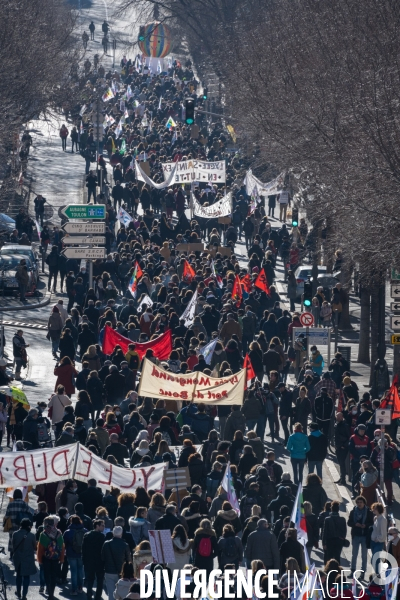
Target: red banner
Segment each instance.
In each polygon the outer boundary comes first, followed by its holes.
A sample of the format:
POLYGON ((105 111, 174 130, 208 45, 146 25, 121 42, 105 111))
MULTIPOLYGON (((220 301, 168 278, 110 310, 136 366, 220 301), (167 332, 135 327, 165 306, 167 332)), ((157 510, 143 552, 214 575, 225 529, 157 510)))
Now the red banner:
POLYGON ((128 350, 128 344, 135 343, 136 347, 136 351, 142 359, 148 349, 152 349, 154 353, 154 356, 161 360, 167 360, 172 350, 172 333, 170 329, 155 339, 148 342, 142 343, 132 342, 132 340, 121 335, 109 326, 106 326, 103 341, 102 349, 105 354, 110 355, 113 351, 116 345, 120 345, 120 346, 125 354, 128 350))

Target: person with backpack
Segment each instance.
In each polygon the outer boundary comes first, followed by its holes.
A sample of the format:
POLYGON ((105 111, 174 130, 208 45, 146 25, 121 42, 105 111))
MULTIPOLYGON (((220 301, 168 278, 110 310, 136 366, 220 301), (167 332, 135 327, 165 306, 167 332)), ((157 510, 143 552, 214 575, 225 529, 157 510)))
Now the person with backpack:
POLYGON ((203 519, 200 524, 200 528, 196 530, 193 542, 193 564, 200 569, 205 570, 208 577, 213 569, 213 563, 214 559, 218 554, 218 545, 215 532, 209 519, 203 519))
POLYGON ((234 527, 230 523, 223 526, 222 536, 218 539, 218 563, 221 570, 228 564, 234 564, 236 569, 239 569, 239 565, 243 559, 243 548, 242 543, 239 537, 235 535, 234 527))
POLYGON ((128 544, 122 539, 123 528, 119 526, 113 527, 113 538, 104 542, 101 553, 102 562, 104 563, 105 577, 108 599, 110 600, 114 600, 113 593, 124 563, 132 561, 131 555, 128 544))
POLYGON ((214 461, 211 472, 207 475, 206 482, 206 493, 209 503, 213 500, 220 485, 224 474, 222 468, 223 464, 218 461, 214 461))
POLYGON ((240 517, 242 522, 242 526, 245 524, 246 520, 252 516, 253 506, 257 505, 261 507, 261 508, 265 507, 265 503, 259 493, 259 484, 255 481, 251 483, 247 492, 242 498, 240 502, 240 517))
POLYGON ((102 548, 105 540, 104 531, 105 525, 103 520, 95 519, 93 522, 93 530, 85 534, 82 545, 82 557, 85 573, 85 580, 87 591, 87 600, 92 600, 93 596, 93 589, 94 581, 96 578, 96 589, 95 600, 101 600, 102 596, 104 576, 104 565, 102 559, 102 548))
POLYGON ((151 523, 147 519, 147 507, 138 507, 136 513, 136 517, 129 517, 129 523, 130 531, 136 547, 141 541, 149 539, 149 530, 151 527, 151 523))
POLYGON ((199 403, 197 407, 197 412, 193 414, 192 421, 192 429, 202 443, 204 441, 207 439, 208 435, 213 428, 213 418, 206 413, 206 407, 204 403, 199 403))
POLYGON ((68 562, 70 566, 71 574, 71 595, 75 596, 83 591, 83 568, 82 551, 83 539, 88 530, 83 525, 81 518, 75 514, 70 519, 70 525, 64 534, 64 540, 68 562))
POLYGON ((3 522, 4 525, 9 522, 10 529, 8 530, 9 536, 9 540, 8 549, 10 553, 10 557, 12 558, 13 551, 12 540, 13 534, 19 529, 21 522, 24 518, 29 518, 33 523, 33 517, 35 513, 34 509, 32 508, 24 501, 21 489, 18 488, 13 491, 13 502, 10 502, 7 507, 3 522))
POLYGON ((58 576, 59 578, 60 566, 64 561, 65 547, 63 537, 61 533, 57 528, 55 524, 55 520, 51 517, 46 517, 43 523, 44 529, 40 535, 37 550, 37 558, 39 565, 43 565, 43 569, 46 586, 48 593, 48 600, 54 600, 54 593, 58 576))
POLYGON ((35 564, 36 541, 35 536, 31 531, 32 523, 30 519, 25 518, 21 520, 19 530, 13 533, 12 541, 13 553, 13 561, 16 573, 16 596, 21 599, 21 587, 22 589, 22 599, 26 600, 30 581, 30 576, 35 574, 37 571, 35 564))
POLYGON ((228 523, 233 527, 235 534, 239 533, 242 529, 242 525, 237 513, 233 508, 229 501, 225 501, 222 506, 222 510, 218 511, 216 519, 214 521, 213 526, 218 539, 223 535, 223 530, 226 524, 228 523))

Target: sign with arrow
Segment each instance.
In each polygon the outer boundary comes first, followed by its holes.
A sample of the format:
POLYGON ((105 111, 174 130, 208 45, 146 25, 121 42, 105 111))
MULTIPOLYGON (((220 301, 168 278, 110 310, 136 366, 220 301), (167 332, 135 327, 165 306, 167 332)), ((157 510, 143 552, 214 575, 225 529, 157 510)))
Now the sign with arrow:
POLYGON ((390 305, 390 310, 393 312, 400 312, 400 302, 391 302, 390 305))
POLYGON ((400 316, 393 315, 389 318, 391 319, 391 329, 395 330, 400 330, 400 316))
MULTIPOLYGON (((94 219, 105 219, 106 215, 106 206, 102 204, 101 205, 83 204, 69 204, 61 211, 63 215, 69 219, 85 219, 89 220, 94 219)), ((399 295, 400 297, 400 290, 399 295)))
POLYGON ((62 229, 68 234, 105 234, 106 227, 105 223, 101 222, 88 223, 70 222, 63 224, 62 229))
POLYGON ((65 245, 93 245, 97 246, 105 244, 105 236, 95 236, 75 235, 73 236, 67 235, 63 237, 62 242, 65 245))
POLYGON ((400 284, 392 284, 391 287, 391 297, 395 299, 400 299, 400 284))
POLYGON ((86 247, 68 247, 63 250, 62 254, 68 258, 80 260, 93 260, 102 259, 106 257, 106 252, 105 248, 101 247, 88 248, 86 247))

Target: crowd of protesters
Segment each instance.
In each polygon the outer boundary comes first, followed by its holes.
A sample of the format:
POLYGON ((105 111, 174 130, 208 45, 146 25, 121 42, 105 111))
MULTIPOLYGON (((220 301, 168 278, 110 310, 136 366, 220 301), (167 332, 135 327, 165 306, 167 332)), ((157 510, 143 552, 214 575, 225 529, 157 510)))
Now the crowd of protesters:
MULTIPOLYGON (((284 189, 268 200, 268 217, 261 201, 254 209, 244 181, 246 162, 227 151, 228 136, 219 120, 210 127, 199 113, 192 128, 181 121, 181 102, 196 95, 197 84, 191 64, 171 63, 167 73, 155 74, 124 57, 119 72, 89 71, 82 98, 88 108, 97 100, 93 88, 112 89, 114 97, 104 104, 104 154, 98 160, 101 178, 89 169, 94 154, 90 107, 84 115, 85 130, 75 139, 86 162, 88 199, 107 203, 106 259, 94 261, 92 286, 85 266, 62 255, 62 233, 43 228, 42 243, 52 246, 46 260, 49 270, 49 289, 66 291, 68 303, 60 299, 51 309, 47 329, 54 359, 55 391, 49 402, 27 411, 17 401, 8 405, 7 444, 17 441, 17 450, 34 449, 54 437, 57 447, 79 442, 110 463, 128 469, 165 462, 170 467, 188 467, 191 483, 184 491, 137 488, 130 494, 117 489, 101 490, 95 480, 37 485, 38 509, 33 510, 18 489, 7 509, 9 548, 17 573, 17 597, 26 598, 36 559, 40 570, 40 590, 52 600, 57 586, 68 586, 68 594, 76 596, 85 588, 88 599, 100 600, 104 586, 109 599, 140 598, 138 579, 141 568, 157 569, 150 547, 149 530, 169 529, 176 561, 163 566, 172 570, 186 566, 191 570, 220 568, 279 569, 281 597, 287 598, 288 578, 306 571, 308 558, 321 562, 321 578, 328 593, 341 578, 343 551, 351 537, 352 571, 361 552, 363 579, 367 579, 367 548, 374 554, 386 547, 400 564, 397 528, 388 528, 383 504, 376 501, 382 449, 373 419, 381 400, 360 391, 351 377, 349 365, 339 352, 327 367, 316 345, 308 349, 300 335, 293 344, 292 327, 301 327, 293 284, 294 271, 304 258, 298 249, 307 245, 308 226, 303 219, 297 229, 285 226, 289 196, 284 189), (171 330, 173 347, 168 359, 162 361, 149 349, 145 357, 173 373, 201 372, 226 377, 242 370, 246 353, 256 375, 239 406, 207 405, 139 397, 137 392, 142 363, 135 346, 171 330), (161 163, 191 159, 226 161, 226 184, 195 183, 193 193, 202 206, 213 204, 231 190, 233 199, 232 223, 224 226, 216 219, 187 218, 191 190, 179 184, 160 190, 137 181, 133 161, 147 162, 149 177, 159 184, 163 179, 161 163), (355 504, 346 519, 340 512, 338 499, 328 498, 322 483, 329 444, 334 448, 340 471, 339 485, 349 485, 355 504), (299 484, 303 485, 303 506, 307 527, 307 542, 300 544, 291 516, 299 484), (111 354, 104 354, 102 346, 107 325, 131 341, 127 353, 117 344, 111 354), (289 311, 275 286, 277 261, 281 261, 288 279, 289 311), (239 515, 221 484, 229 462, 240 511, 239 515), (277 445, 285 445, 294 475, 283 469, 274 455, 277 445), (181 318, 196 291, 198 300, 192 320, 181 318), (211 359, 206 360, 201 350, 218 337, 211 359), (142 272, 133 296, 129 289, 138 264, 142 272), (132 219, 127 225, 118 222, 117 214, 121 206, 132 219), (236 278, 245 280, 239 297, 232 296, 236 278), (254 285, 262 270, 266 277, 266 290, 254 285), (248 257, 236 254, 243 235, 248 257), (195 273, 189 280, 183 276, 186 260, 195 273), (279 228, 274 213, 276 201, 281 205, 279 228), (190 244, 204 243, 204 251, 190 251, 190 244), (125 120, 120 136, 116 130, 122 116, 125 120), (166 128, 170 116, 178 126, 166 128), (181 251, 178 244, 189 244, 189 251, 181 251), (141 303, 148 296, 152 305, 141 303)), ((399 476, 396 430, 393 426, 384 436, 386 504, 393 503, 392 479, 399 476)), ((331 291, 318 288, 313 310, 318 324, 330 326, 332 306, 346 301, 339 283, 331 291)), ((22 367, 23 332, 18 330, 13 339, 14 358, 22 367)), ((68 127, 60 133, 66 150, 68 127)), ((348 581, 345 598, 354 598, 348 581)), ((261 582, 266 591, 268 577, 261 582)))

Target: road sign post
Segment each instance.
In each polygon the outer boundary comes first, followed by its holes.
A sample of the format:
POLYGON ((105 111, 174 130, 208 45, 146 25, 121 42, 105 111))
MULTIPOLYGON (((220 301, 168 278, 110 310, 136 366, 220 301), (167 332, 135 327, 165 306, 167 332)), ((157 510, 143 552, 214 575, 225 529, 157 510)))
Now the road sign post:
POLYGON ((105 220, 106 216, 106 206, 102 204, 98 205, 88 204, 69 204, 61 211, 63 215, 69 219, 90 220, 95 219, 99 219, 105 220))
POLYGON ((104 222, 66 222, 62 227, 66 234, 79 234, 94 235, 92 234, 100 235, 104 235, 106 230, 106 226, 104 222))
POLYGON ((312 313, 307 312, 303 312, 300 316, 300 320, 301 324, 305 327, 312 327, 314 324, 314 318, 312 314, 312 313))
POLYGON ((63 239, 63 244, 68 245, 99 246, 105 244, 105 236, 97 236, 87 235, 89 236, 81 235, 66 235, 63 239))

